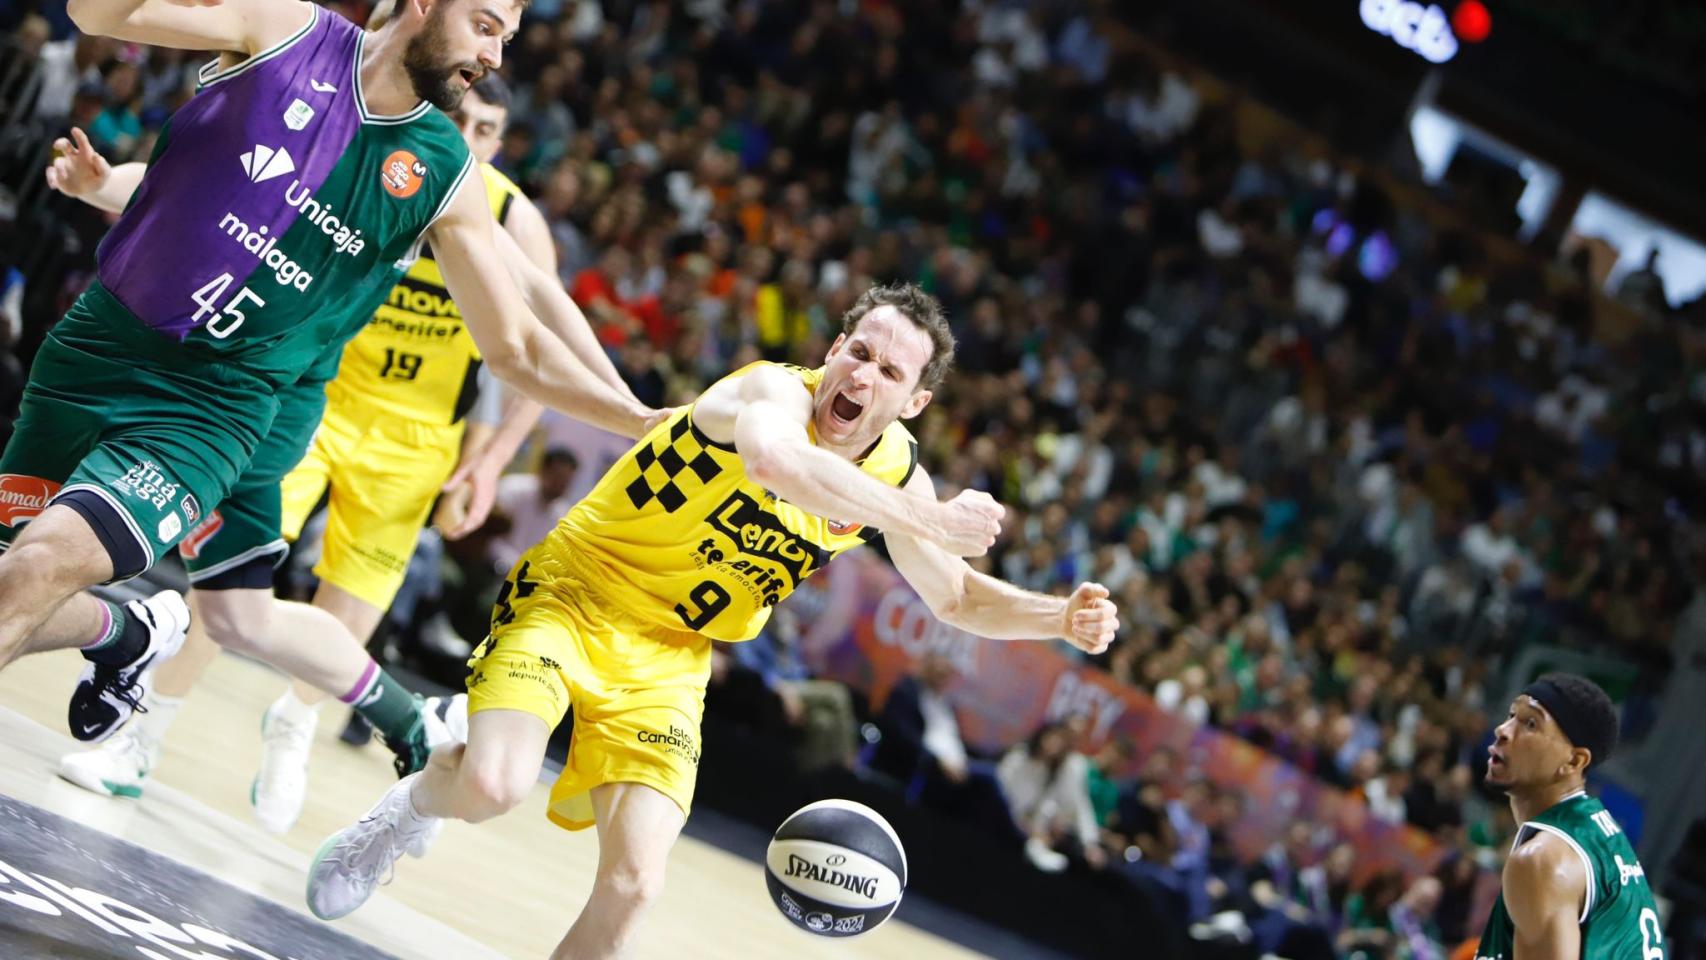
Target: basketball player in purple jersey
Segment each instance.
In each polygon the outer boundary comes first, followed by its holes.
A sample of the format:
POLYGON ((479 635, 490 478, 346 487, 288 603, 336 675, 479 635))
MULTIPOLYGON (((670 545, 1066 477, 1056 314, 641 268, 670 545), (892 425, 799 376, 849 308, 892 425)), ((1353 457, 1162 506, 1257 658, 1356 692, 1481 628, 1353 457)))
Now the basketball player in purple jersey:
MULTIPOLYGON (((329 347, 353 336, 427 242, 492 371, 524 393, 604 428, 637 436, 662 417, 602 382, 532 316, 495 245, 492 219, 466 146, 445 114, 485 71, 496 67, 520 16, 519 0, 407 0, 392 21, 373 34, 300 0, 72 0, 68 11, 83 30, 137 42, 222 51, 222 68, 203 73, 201 90, 163 130, 140 188, 97 253, 97 279, 50 333, 35 362, 13 437, 0 458, 0 666, 27 652, 82 646, 89 662, 72 698, 69 723, 79 739, 101 740, 131 716, 144 674, 179 647, 189 615, 175 592, 117 607, 81 591, 142 573, 225 497, 270 429, 284 391, 329 347)), ((562 290, 547 284, 534 299, 566 305, 562 290)))

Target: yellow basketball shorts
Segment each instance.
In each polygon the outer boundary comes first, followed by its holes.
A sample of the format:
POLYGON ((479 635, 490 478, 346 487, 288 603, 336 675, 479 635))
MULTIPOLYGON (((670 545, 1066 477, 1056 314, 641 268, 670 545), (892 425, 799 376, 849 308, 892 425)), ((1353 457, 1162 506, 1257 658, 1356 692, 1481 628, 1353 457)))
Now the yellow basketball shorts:
POLYGON ((653 787, 675 801, 686 816, 690 811, 700 755, 700 730, 710 666, 711 642, 695 632, 669 629, 638 620, 571 573, 562 556, 566 547, 555 533, 523 555, 499 592, 490 634, 469 660, 469 712, 504 708, 532 713, 554 729, 572 705, 574 716, 568 760, 550 795, 548 818, 565 829, 581 830, 595 823, 589 792, 604 783, 633 782, 653 787))
POLYGON ((382 610, 388 608, 402 583, 411 556, 440 489, 459 460, 463 424, 439 425, 403 419, 340 395, 333 386, 328 392, 332 400, 303 460, 282 480, 283 535, 296 540, 308 516, 323 495, 327 495, 327 525, 321 559, 314 569, 316 576, 382 610))

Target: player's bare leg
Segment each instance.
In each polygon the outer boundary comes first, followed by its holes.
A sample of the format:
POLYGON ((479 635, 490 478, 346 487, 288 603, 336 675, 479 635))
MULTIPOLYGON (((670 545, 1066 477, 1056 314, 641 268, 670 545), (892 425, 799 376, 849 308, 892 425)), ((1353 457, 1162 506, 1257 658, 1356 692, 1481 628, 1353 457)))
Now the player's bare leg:
POLYGON ((99 602, 78 592, 112 578, 112 564, 107 551, 86 520, 69 507, 53 504, 23 528, 10 548, 0 555, 0 668, 23 654, 84 645, 94 638, 102 620, 99 602))
POLYGON ((171 590, 119 606, 83 593, 84 588, 112 579, 114 561, 89 521, 69 506, 51 505, 30 522, 0 559, 0 668, 24 653, 81 647, 87 663, 72 694, 67 721, 73 735, 85 741, 104 740, 132 717, 151 670, 172 657, 181 645, 190 618, 181 596, 171 590))
POLYGON ((604 960, 624 956, 641 919, 663 890, 668 855, 685 823, 685 815, 677 804, 657 789, 638 783, 608 783, 593 789, 591 796, 597 820, 600 854, 593 891, 573 926, 552 954, 552 960, 604 960))
POLYGON ((192 590, 192 603, 209 636, 221 647, 259 659, 319 689, 341 695, 357 682, 371 661, 361 644, 335 616, 312 605, 277 599, 269 589, 192 590))
MULTIPOLYGON (((316 590, 311 606, 328 613, 339 621, 363 648, 376 631, 384 615, 383 610, 322 579, 316 590)), ((291 690, 300 703, 312 706, 317 705, 331 695, 330 688, 317 685, 297 674, 292 680, 291 690)))
POLYGON ((306 796, 308 759, 317 722, 317 704, 328 692, 381 718, 387 745, 408 760, 407 770, 424 763, 429 745, 460 735, 460 723, 449 724, 416 706, 415 698, 380 671, 357 637, 372 631, 380 613, 341 590, 331 588, 331 603, 356 622, 353 626, 326 609, 317 595, 316 606, 281 600, 264 588, 192 589, 189 600, 196 614, 191 654, 161 671, 140 698, 150 715, 133 729, 98 750, 67 755, 60 764, 60 776, 89 790, 123 796, 140 796, 145 777, 158 758, 164 736, 182 700, 222 646, 261 660, 297 678, 296 687, 313 691, 308 701, 289 691, 269 706, 262 719, 262 758, 250 794, 257 819, 272 832, 287 832, 298 819, 306 796))
POLYGON ((423 816, 479 823, 507 812, 524 800, 537 782, 551 731, 539 717, 523 711, 497 709, 481 711, 470 716, 467 745, 437 749, 413 789, 414 810, 423 816))
POLYGON ((426 768, 393 786, 362 820, 327 839, 310 864, 307 898, 311 911, 322 919, 337 919, 359 908, 389 876, 395 864, 406 852, 418 855, 446 817, 478 822, 508 811, 523 800, 536 784, 550 730, 540 718, 515 710, 487 710, 470 716, 468 744, 448 746, 435 751, 426 768))

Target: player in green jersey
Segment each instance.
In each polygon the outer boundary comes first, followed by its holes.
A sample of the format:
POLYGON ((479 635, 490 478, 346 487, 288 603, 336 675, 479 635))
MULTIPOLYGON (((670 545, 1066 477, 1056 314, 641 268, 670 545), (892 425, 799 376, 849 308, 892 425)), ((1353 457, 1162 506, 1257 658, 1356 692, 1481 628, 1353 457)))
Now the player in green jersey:
POLYGON ((1649 880, 1623 830, 1605 807, 1585 792, 1585 771, 1608 758, 1618 738, 1617 710, 1601 688, 1580 676, 1554 673, 1539 678, 1516 697, 1489 750, 1486 782, 1507 792, 1518 831, 1503 872, 1501 890, 1476 951, 1477 960, 1665 960, 1666 952, 1649 880))
MULTIPOLYGON (((474 80, 501 62, 502 45, 518 25, 522 0, 410 0, 391 23, 369 35, 325 9, 295 0, 71 0, 67 10, 82 29, 132 41, 222 51, 222 68, 203 73, 201 91, 171 118, 140 188, 97 255, 97 281, 50 335, 35 363, 15 433, 0 464, 0 666, 25 652, 82 646, 89 664, 72 697, 71 728, 80 739, 102 740, 132 715, 146 673, 181 645, 188 612, 175 593, 116 607, 79 592, 90 585, 135 576, 182 539, 206 511, 229 495, 278 416, 280 397, 339 333, 337 304, 383 301, 396 275, 428 241, 490 369, 525 394, 610 430, 637 436, 660 416, 602 382, 531 314, 510 273, 482 190, 459 189, 474 165, 457 129, 433 107, 453 108, 474 80)), ((568 301, 553 283, 544 296, 568 301)))

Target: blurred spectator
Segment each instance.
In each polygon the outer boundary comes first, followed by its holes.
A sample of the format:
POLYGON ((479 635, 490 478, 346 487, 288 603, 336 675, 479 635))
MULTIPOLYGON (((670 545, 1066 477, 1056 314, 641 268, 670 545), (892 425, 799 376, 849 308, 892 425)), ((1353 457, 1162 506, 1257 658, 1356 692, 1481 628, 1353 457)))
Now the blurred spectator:
POLYGON ((925 803, 982 825, 1002 836, 1011 838, 1016 846, 1029 840, 1010 812, 993 764, 972 758, 967 751, 948 692, 956 673, 953 663, 939 654, 927 654, 920 662, 917 673, 903 678, 890 690, 878 723, 882 736, 872 767, 906 781, 925 803))
MULTIPOLYGON (((872 280, 916 280, 943 299, 960 341, 961 372, 913 424, 923 462, 946 488, 982 488, 1011 506, 1006 531, 979 566, 1048 592, 1093 575, 1115 590, 1130 625, 1103 665, 1173 713, 1229 731, 1315 776, 1365 795, 1375 816, 1428 831, 1458 862, 1495 867, 1509 843, 1508 812, 1481 804, 1471 788, 1486 711, 1514 657, 1529 643, 1553 644, 1631 670, 1630 703, 1647 702, 1668 671, 1671 626, 1692 585, 1678 559, 1698 527, 1706 335, 1665 302, 1651 262, 1623 278, 1617 297, 1649 315, 1626 343, 1596 340, 1620 308, 1595 296, 1585 245, 1555 262, 1490 245, 1440 211, 1452 201, 1343 155, 1268 114, 1252 95, 1154 50, 1125 28, 1120 4, 986 2, 911 10, 902 31, 890 5, 535 3, 504 67, 517 87, 517 117, 496 163, 538 198, 559 249, 561 272, 633 389, 672 405, 754 358, 817 364, 851 295, 872 280)), ((1339 935, 1355 863, 1347 847, 1295 868, 1294 892, 1266 902, 1241 897, 1214 861, 1223 804, 1185 759, 1112 753, 1085 769, 1090 799, 1119 871, 1178 894, 1198 918, 1225 902, 1339 935), (1277 904, 1306 901, 1307 923, 1277 904)), ((44 66, 36 113, 142 149, 197 61, 86 38, 49 42, 30 20, 18 35, 44 66)), ((946 663, 926 663, 889 693, 880 761, 922 798, 1017 836, 987 765, 967 755, 953 712, 946 663)), ((490 600, 493 563, 508 567, 629 444, 548 415, 545 446, 572 448, 582 466, 548 454, 539 473, 505 478, 498 522, 450 551, 446 594, 490 600)), ((1406 916, 1426 924, 1427 890, 1371 880, 1358 897, 1348 948, 1417 950, 1406 916)), ((1438 895, 1443 937, 1464 892, 1449 878, 1438 895)), ((15 343, 35 343, 47 318, 25 316, 15 343)), ((460 631, 484 630, 476 609, 449 611, 460 631)), ((105 221, 77 222, 85 260, 105 221)), ((742 652, 787 664, 787 641, 742 652)))
MULTIPOLYGON (((857 721, 850 692, 844 684, 829 680, 814 679, 799 654, 800 623, 794 611, 785 605, 776 609, 761 635, 750 641, 726 645, 724 649, 735 665, 763 685, 764 704, 748 714, 763 714, 755 718, 769 726, 773 719, 798 736, 796 757, 798 769, 811 773, 829 767, 854 768, 856 759, 857 721)), ((749 689, 745 696, 756 698, 756 692, 749 689)), ((725 688, 733 682, 725 680, 725 688)))
MULTIPOLYGON (((108 38, 83 35, 79 34, 40 45, 40 56, 42 83, 36 105, 36 115, 52 124, 72 114, 73 99, 85 86, 102 81, 101 68, 116 48, 116 43, 108 38)), ((27 18, 20 30, 26 37, 39 37, 41 26, 27 18)))
POLYGON ((567 496, 579 466, 575 453, 561 448, 552 448, 545 451, 535 472, 509 474, 500 479, 493 510, 507 520, 508 531, 491 542, 491 559, 494 567, 507 570, 514 566, 521 554, 545 538, 574 504, 567 496))
POLYGON ((98 151, 113 157, 126 158, 131 157, 142 131, 141 121, 134 107, 140 100, 139 74, 134 64, 121 60, 115 60, 106 68, 103 78, 105 107, 85 128, 92 143, 98 151))
POLYGON ((1404 892, 1404 880, 1396 871, 1384 870, 1374 874, 1346 899, 1343 927, 1338 934, 1337 946, 1341 956, 1349 960, 1399 960, 1401 939, 1394 922, 1393 911, 1404 892))
POLYGON ((1264 954, 1280 955, 1297 960, 1330 960, 1334 956, 1332 944, 1333 915, 1324 902, 1324 891, 1318 890, 1320 870, 1315 867, 1315 835, 1317 826, 1297 821, 1288 828, 1284 840, 1276 844, 1245 873, 1246 901, 1241 905, 1251 931, 1253 944, 1264 954))
POLYGON ((1068 722, 1052 722, 1037 729, 1028 741, 1009 748, 995 771, 1015 822, 1028 834, 1027 853, 1039 868, 1054 871, 1066 867, 1066 857, 1054 849, 1063 844, 1095 868, 1105 865, 1099 826, 1090 793, 1090 759, 1072 749, 1077 732, 1068 722))

